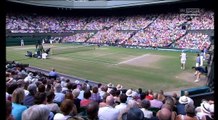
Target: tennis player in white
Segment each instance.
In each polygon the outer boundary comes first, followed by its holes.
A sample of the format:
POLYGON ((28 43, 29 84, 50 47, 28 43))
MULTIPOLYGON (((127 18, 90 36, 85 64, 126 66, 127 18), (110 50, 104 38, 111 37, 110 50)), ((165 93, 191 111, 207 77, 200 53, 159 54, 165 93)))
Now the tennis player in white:
POLYGON ((186 62, 187 57, 186 53, 183 51, 185 50, 183 50, 180 56, 181 58, 181 69, 183 69, 184 71, 186 62))

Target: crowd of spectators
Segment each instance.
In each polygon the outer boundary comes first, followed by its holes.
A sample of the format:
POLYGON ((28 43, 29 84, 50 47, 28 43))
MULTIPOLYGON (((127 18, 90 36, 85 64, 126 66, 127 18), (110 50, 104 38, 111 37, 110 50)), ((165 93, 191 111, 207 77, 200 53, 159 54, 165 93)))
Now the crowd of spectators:
POLYGON ((38 71, 33 72, 26 70, 25 66, 22 65, 15 62, 8 62, 6 66, 6 114, 7 120, 79 120, 126 120, 190 120, 214 120, 214 104, 213 100, 208 100, 204 99, 200 105, 194 106, 195 101, 190 97, 188 91, 185 91, 184 95, 178 96, 175 92, 171 95, 165 95, 163 90, 159 91, 148 90, 144 91, 140 88, 136 90, 125 88, 119 84, 115 87, 112 83, 104 84, 90 85, 88 81, 83 82, 66 79, 62 77, 53 69, 46 75, 38 71))
POLYGON ((51 32, 56 33, 71 32, 74 30, 94 30, 98 32, 88 31, 91 33, 78 33, 71 36, 67 36, 63 38, 63 41, 68 42, 85 42, 87 41, 93 43, 114 43, 117 39, 119 44, 128 45, 150 46, 161 47, 165 47, 176 41, 178 42, 175 44, 176 48, 188 48, 195 49, 201 47, 203 43, 207 47, 209 43, 208 38, 200 33, 192 34, 185 34, 187 29, 190 30, 197 30, 214 29, 214 12, 201 10, 196 17, 191 17, 191 20, 187 20, 187 18, 183 16, 179 13, 155 14, 125 16, 117 17, 107 17, 103 16, 95 17, 72 17, 50 16, 30 15, 26 15, 18 14, 20 15, 8 14, 6 17, 6 27, 7 31, 14 33, 47 33, 51 32), (181 29, 184 24, 187 28, 185 29, 181 29), (125 32, 118 32, 120 31, 127 31, 125 32), (181 36, 185 35, 185 37, 181 36))
POLYGON ((187 34, 179 40, 175 42, 174 47, 175 48, 182 48, 182 49, 186 48, 193 49, 197 49, 201 50, 205 48, 204 47, 208 48, 209 47, 211 42, 210 43, 210 38, 207 34, 199 33, 189 33, 187 34))
POLYGON ((71 36, 66 36, 62 38, 62 42, 65 42, 63 43, 68 42, 84 42, 90 38, 90 37, 96 33, 93 32, 89 32, 85 33, 77 33, 71 36))
POLYGON ((200 13, 196 15, 198 17, 193 17, 191 21, 189 22, 190 26, 187 28, 192 30, 199 29, 214 29, 214 12, 208 11, 201 11, 200 13))
POLYGON ((103 30, 99 31, 92 37, 88 40, 88 42, 95 43, 105 43, 110 42, 115 43, 116 40, 119 40, 121 42, 127 40, 133 32, 129 31, 117 31, 112 28, 112 29, 107 30, 103 30))

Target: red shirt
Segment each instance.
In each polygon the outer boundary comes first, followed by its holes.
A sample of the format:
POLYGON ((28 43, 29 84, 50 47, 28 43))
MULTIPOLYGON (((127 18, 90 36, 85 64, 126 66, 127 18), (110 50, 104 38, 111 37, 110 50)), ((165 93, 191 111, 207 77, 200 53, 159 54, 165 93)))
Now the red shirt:
POLYGON ((83 107, 87 106, 88 104, 92 102, 93 101, 88 99, 84 99, 80 101, 80 106, 83 107))
POLYGON ((148 95, 144 98, 148 100, 153 100, 153 95, 148 95))

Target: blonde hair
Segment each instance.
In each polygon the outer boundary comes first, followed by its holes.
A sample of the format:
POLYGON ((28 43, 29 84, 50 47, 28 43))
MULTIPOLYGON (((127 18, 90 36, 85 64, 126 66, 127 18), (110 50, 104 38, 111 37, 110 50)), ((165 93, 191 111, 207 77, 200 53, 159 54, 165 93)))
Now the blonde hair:
POLYGON ((12 94, 12 102, 19 104, 21 104, 23 101, 25 96, 24 89, 22 88, 18 88, 14 90, 12 94))

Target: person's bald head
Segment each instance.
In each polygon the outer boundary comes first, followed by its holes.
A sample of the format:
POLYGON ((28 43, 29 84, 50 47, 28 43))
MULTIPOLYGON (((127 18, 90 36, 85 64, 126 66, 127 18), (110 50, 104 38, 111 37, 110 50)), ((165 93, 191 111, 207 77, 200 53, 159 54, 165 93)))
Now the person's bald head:
POLYGON ((171 114, 172 114, 170 110, 166 108, 162 108, 162 109, 158 111, 157 116, 159 120, 171 120, 171 114))
POLYGON ((189 96, 189 92, 187 91, 185 91, 184 94, 184 96, 189 96))
POLYGON ((106 100, 106 104, 112 106, 114 104, 114 100, 113 96, 107 96, 106 100))

